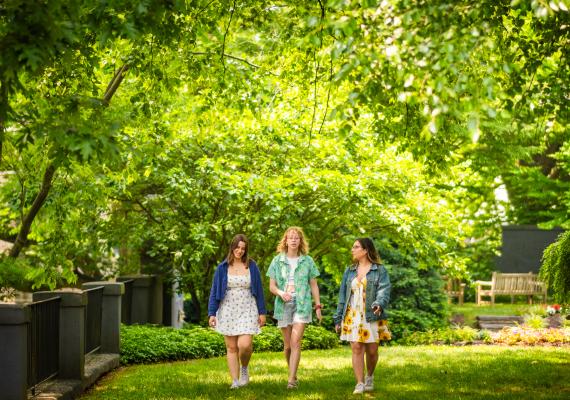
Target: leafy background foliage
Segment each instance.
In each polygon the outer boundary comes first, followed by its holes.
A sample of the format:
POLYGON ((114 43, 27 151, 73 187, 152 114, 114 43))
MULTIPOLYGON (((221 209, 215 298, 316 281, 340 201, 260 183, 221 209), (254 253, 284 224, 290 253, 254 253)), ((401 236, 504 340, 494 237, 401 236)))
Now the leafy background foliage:
POLYGON ((384 249, 396 286, 393 311, 403 333, 412 326, 435 327, 443 314, 439 274, 459 276, 469 281, 488 277, 500 247, 500 227, 504 222, 569 227, 570 146, 568 140, 569 15, 567 1, 446 1, 412 2, 405 0, 348 2, 153 0, 38 2, 13 0, 0 7, 0 128, 2 184, 0 188, 0 238, 16 244, 0 260, 0 285, 29 290, 75 284, 80 279, 102 279, 139 271, 163 274, 168 281, 178 281, 196 308, 204 310, 214 267, 224 257, 231 236, 242 231, 251 238, 251 253, 264 271, 286 226, 303 225, 310 240, 311 251, 333 288, 350 259, 349 249, 355 237, 372 236, 384 249), (497 189, 508 191, 508 203, 495 198, 497 189))

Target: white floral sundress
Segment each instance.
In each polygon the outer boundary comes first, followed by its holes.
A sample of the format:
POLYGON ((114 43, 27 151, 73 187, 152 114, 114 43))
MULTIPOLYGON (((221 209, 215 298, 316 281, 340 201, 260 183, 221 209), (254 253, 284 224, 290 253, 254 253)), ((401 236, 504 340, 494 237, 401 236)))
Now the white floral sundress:
POLYGON ((232 275, 228 274, 228 280, 227 289, 224 297, 217 312, 217 322, 216 331, 227 336, 234 336, 248 334, 254 335, 260 333, 260 329, 258 320, 259 316, 256 301, 251 292, 251 278, 249 272, 244 275, 232 275))
POLYGON ((383 320, 367 322, 365 316, 366 292, 366 276, 361 282, 355 277, 351 283, 351 294, 345 316, 342 322, 340 339, 344 341, 366 343, 378 343, 381 341, 387 341, 391 340, 391 334, 388 328, 387 320, 383 320))

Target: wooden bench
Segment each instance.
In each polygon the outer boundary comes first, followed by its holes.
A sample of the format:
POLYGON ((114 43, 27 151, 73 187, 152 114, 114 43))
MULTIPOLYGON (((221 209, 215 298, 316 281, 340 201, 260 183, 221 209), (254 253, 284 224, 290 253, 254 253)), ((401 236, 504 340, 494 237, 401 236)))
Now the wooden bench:
POLYGON ((466 284, 462 282, 461 283, 461 279, 444 276, 442 277, 446 282, 445 291, 447 295, 448 299, 448 303, 451 304, 453 298, 458 298, 458 305, 463 305, 464 301, 464 292, 466 284))
POLYGON ((476 281, 477 300, 477 304, 490 303, 482 301, 482 297, 486 296, 491 297, 490 304, 494 304, 496 295, 511 295, 511 303, 514 303, 514 295, 524 295, 528 296, 528 301, 531 305, 533 295, 543 296, 543 303, 546 303, 547 287, 545 283, 539 280, 537 275, 531 272, 527 273, 507 273, 493 272, 492 281, 476 281))

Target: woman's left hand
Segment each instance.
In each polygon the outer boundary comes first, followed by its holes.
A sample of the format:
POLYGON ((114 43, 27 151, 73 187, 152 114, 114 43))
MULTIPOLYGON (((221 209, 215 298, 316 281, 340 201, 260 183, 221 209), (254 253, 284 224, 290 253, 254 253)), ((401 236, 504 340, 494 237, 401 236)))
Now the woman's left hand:
POLYGON ((373 313, 376 315, 380 315, 382 310, 380 306, 377 305, 372 308, 373 309, 373 313))
POLYGON ((319 325, 322 321, 322 313, 320 308, 319 308, 315 310, 317 319, 318 319, 319 325))
POLYGON ((266 321, 266 316, 264 315, 259 315, 258 322, 260 327, 263 327, 265 325, 266 321))

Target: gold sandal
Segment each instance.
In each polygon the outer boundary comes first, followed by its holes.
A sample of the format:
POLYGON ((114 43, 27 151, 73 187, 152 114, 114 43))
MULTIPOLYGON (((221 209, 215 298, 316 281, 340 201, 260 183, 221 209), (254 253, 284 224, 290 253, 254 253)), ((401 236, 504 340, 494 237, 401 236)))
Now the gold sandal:
POLYGON ((287 387, 287 389, 297 389, 298 387, 298 380, 296 380, 292 382, 288 382, 287 387))

